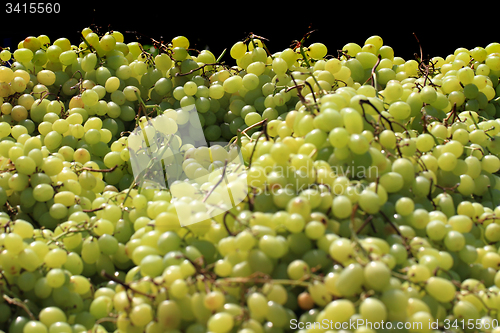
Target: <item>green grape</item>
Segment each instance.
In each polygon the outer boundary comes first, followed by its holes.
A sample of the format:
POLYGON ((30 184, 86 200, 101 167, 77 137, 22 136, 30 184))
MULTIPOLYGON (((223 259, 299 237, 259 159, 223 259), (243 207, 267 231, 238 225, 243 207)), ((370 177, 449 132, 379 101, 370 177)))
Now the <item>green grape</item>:
POLYGON ((415 174, 413 165, 410 160, 409 160, 405 158, 399 158, 392 163, 392 171, 397 173, 401 175, 403 178, 405 184, 411 184, 413 181, 415 177, 414 176, 415 174))
POLYGON ((346 146, 350 141, 350 137, 349 133, 345 128, 341 127, 338 127, 334 129, 329 133, 329 140, 333 147, 338 148, 342 148, 346 146))
POLYGON ((56 79, 55 73, 50 70, 41 70, 41 71, 37 73, 37 79, 39 83, 44 85, 47 86, 53 85, 56 79))
POLYGON ((260 293, 251 293, 247 298, 247 302, 250 312, 258 317, 263 317, 267 316, 268 312, 268 301, 266 297, 262 294, 260 293))
POLYGON ((318 221, 310 221, 305 227, 305 233, 308 238, 316 240, 320 238, 324 235, 325 231, 325 227, 324 224, 318 221))
POLYGON ((294 280, 298 280, 302 278, 306 275, 310 273, 310 269, 308 264, 302 260, 294 260, 289 265, 288 264, 287 271, 289 278, 294 280))
POLYGON ((61 249, 51 249, 45 256, 44 261, 47 266, 51 268, 58 268, 62 266, 66 261, 67 259, 67 252, 61 249))
POLYGON ((450 281, 443 278, 433 276, 428 279, 425 287, 425 291, 430 295, 440 302, 449 302, 455 298, 456 289, 454 285, 450 281))
POLYGON ((446 235, 448 231, 446 227, 446 224, 439 220, 431 220, 426 226, 426 232, 429 238, 436 241, 442 240, 446 235))
POLYGON ((53 288, 58 288, 62 286, 65 282, 66 278, 65 274, 63 270, 58 268, 54 268, 49 271, 46 276, 47 282, 48 285, 53 288))
POLYGON ((65 322, 67 321, 67 317, 65 313, 60 309, 56 307, 50 306, 41 310, 39 314, 39 319, 46 327, 50 327, 53 324, 57 322, 65 322))
POLYGON ((175 329, 179 327, 181 320, 181 311, 179 306, 176 301, 170 300, 164 300, 158 305, 157 310, 157 314, 156 316, 160 325, 166 329, 175 329))
POLYGON ((358 201, 361 209, 368 213, 373 214, 377 213, 379 211, 381 204, 380 198, 377 193, 374 192, 369 190, 364 190, 360 193, 358 201))
POLYGON ((226 312, 218 312, 210 317, 207 323, 207 327, 211 332, 220 333, 224 333, 228 332, 232 329, 234 325, 234 321, 233 316, 226 312))
POLYGON ((108 314, 112 311, 113 307, 113 303, 111 298, 107 296, 99 296, 95 298, 94 298, 91 303, 90 305, 89 312, 97 319, 103 318, 108 316, 108 314))
POLYGON ((115 48, 116 44, 116 39, 111 35, 106 35, 102 36, 99 42, 99 44, 104 51, 109 51, 115 48))
POLYGON ((407 272, 407 275, 409 279, 413 282, 421 282, 427 280, 430 276, 431 273, 427 267, 423 265, 417 264, 410 266, 407 272))
POLYGON ((360 315, 368 322, 373 323, 381 322, 387 319, 387 310, 383 302, 374 297, 370 297, 363 300, 359 308, 360 315))
POLYGON ((29 175, 33 174, 36 170, 36 164, 34 160, 30 157, 28 156, 21 156, 16 159, 14 164, 15 164, 17 171, 23 174, 29 175))
POLYGON ((358 264, 351 264, 344 268, 340 274, 335 284, 336 289, 344 296, 353 296, 361 291, 361 287, 364 281, 363 268, 358 264))
POLYGON ((471 100, 477 97, 479 90, 477 86, 473 83, 469 83, 465 85, 464 86, 463 91, 465 98, 471 100))
POLYGON ((364 267, 364 275, 365 283, 372 289, 377 291, 381 291, 385 289, 389 284, 391 275, 390 270, 384 263, 372 261, 368 265, 364 267))
POLYGON ((264 235, 259 241, 259 247, 268 257, 275 258, 279 258, 283 256, 287 251, 288 250, 283 242, 280 241, 279 238, 269 235, 264 235))
POLYGON ((32 320, 28 322, 27 322, 23 329, 23 333, 41 333, 48 332, 47 326, 43 324, 43 323, 39 321, 32 320))
MULTIPOLYGON (((42 261, 38 256, 32 249, 27 248, 23 250, 18 254, 19 265, 24 269, 30 272, 34 271, 42 265, 42 261)), ((10 253, 13 250, 9 250, 10 253)))
POLYGON ((66 50, 68 51, 64 51, 59 54, 59 60, 63 65, 68 66, 72 65, 76 60, 77 62, 77 55, 75 51, 71 50, 66 50))
POLYGON ((363 122, 362 117, 360 113, 354 109, 350 108, 345 108, 341 110, 341 113, 343 117, 344 126, 347 131, 351 134, 359 134, 362 132, 363 128, 363 122))
POLYGON ((327 53, 327 47, 322 43, 312 43, 308 48, 308 52, 310 56, 314 59, 322 59, 327 53))
POLYGON ((98 242, 99 248, 103 254, 110 255, 115 254, 119 247, 119 244, 117 239, 109 234, 103 234, 103 235, 99 237, 98 242))
POLYGON ((19 288, 23 291, 29 291, 33 289, 36 282, 36 278, 34 274, 28 271, 25 271, 19 275, 17 283, 19 288))
POLYGON ((366 138, 365 136, 357 134, 352 134, 350 137, 348 145, 349 149, 355 154, 360 155, 364 154, 368 151, 370 147, 370 143, 369 142, 366 138))
POLYGON ((221 308, 224 304, 225 299, 223 294, 219 291, 212 291, 208 293, 207 293, 204 298, 204 304, 206 308, 213 311, 221 308))
POLYGON ((69 207, 75 204, 75 195, 73 192, 69 191, 63 191, 56 193, 53 198, 55 203, 60 203, 66 206, 67 207, 69 207))
POLYGON ((24 247, 23 242, 23 238, 19 235, 16 233, 9 233, 7 234, 6 234, 3 241, 3 245, 4 245, 6 249, 12 253, 16 254, 20 253, 23 249, 24 247))
POLYGON ((222 87, 223 85, 224 90, 229 93, 233 93, 237 91, 242 87, 243 81, 241 76, 232 76, 224 81, 222 87))
POLYGON ((89 280, 83 276, 79 275, 75 275, 71 276, 70 281, 71 290, 81 295, 84 294, 89 291, 91 286, 89 280))
POLYGON ((97 56, 94 54, 96 53, 89 53, 82 59, 81 66, 82 70, 86 71, 84 72, 89 72, 93 70, 95 67, 97 63, 97 56))
POLYGON ((33 57, 33 53, 30 49, 26 48, 18 48, 18 49, 14 51, 13 55, 14 55, 15 60, 21 63, 28 63, 33 57))
POLYGON ((347 299, 336 299, 328 304, 324 309, 323 318, 331 321, 335 324, 335 323, 339 323, 348 322, 352 315, 354 315, 356 312, 353 302, 347 299))
POLYGON ((406 216, 412 214, 414 210, 414 204, 413 200, 407 197, 403 197, 397 200, 395 206, 395 208, 397 213, 403 216, 406 216))
POLYGON ((444 239, 444 243, 447 249, 451 251, 458 251, 462 249, 465 245, 465 239, 463 235, 459 232, 454 230, 450 230, 446 235, 444 239))
POLYGON ((321 306, 324 306, 328 304, 332 300, 332 296, 329 294, 325 284, 322 283, 318 281, 316 281, 308 285, 308 291, 311 296, 311 297, 315 303, 321 306))
POLYGON ((436 90, 431 86, 425 86, 420 92, 419 94, 423 103, 431 104, 435 102, 437 98, 436 90))
POLYGON ((434 139, 431 135, 427 133, 424 133, 419 135, 416 141, 416 146, 419 151, 423 152, 427 152, 432 150, 435 145, 435 143, 434 139))
POLYGON ((44 139, 44 145, 50 150, 54 150, 60 147, 62 140, 62 135, 55 131, 53 130, 46 134, 46 135, 44 139))
POLYGON ((37 201, 42 202, 44 202, 48 201, 54 197, 54 190, 52 186, 48 184, 39 184, 33 188, 33 198, 37 201))
POLYGON ((448 220, 448 225, 450 225, 452 229, 458 231, 462 233, 466 233, 471 231, 473 224, 472 220, 470 217, 463 215, 457 215, 450 217, 448 220))
MULTIPOLYGON (((388 98, 389 100, 394 101, 398 100, 403 94, 403 88, 399 81, 393 80, 392 80, 387 83, 385 88, 384 91, 384 96, 388 98)), ((406 114, 406 108, 404 108, 405 112, 406 114)), ((398 109, 402 110, 400 107, 398 109)), ((401 118, 399 119, 403 119, 405 118, 401 118)))
POLYGON ((0 52, 0 58, 2 61, 6 61, 10 60, 11 56, 11 52, 9 50, 5 49, 0 52))
POLYGON ((170 289, 170 293, 176 298, 180 299, 184 297, 188 294, 189 290, 189 288, 187 284, 184 280, 176 280, 171 284, 170 289))
POLYGON ((162 261, 162 257, 158 255, 146 255, 141 261, 139 266, 141 269, 142 274, 153 277, 159 276, 163 271, 162 261))
POLYGON ((86 263, 89 264, 95 263, 97 259, 100 252, 99 244, 97 239, 91 237, 86 239, 85 239, 82 245, 81 259, 86 263))
POLYGON ((458 318, 464 318, 464 320, 475 320, 481 318, 477 309, 472 303, 465 300, 461 300, 461 301, 456 302, 453 307, 453 315, 458 318))
POLYGON ((409 117, 411 113, 411 107, 405 102, 401 101, 397 101, 392 103, 389 107, 388 111, 395 119, 399 120, 403 120, 409 117))
POLYGON ((494 173, 498 171, 500 168, 500 160, 497 156, 493 155, 485 155, 481 161, 481 165, 483 170, 490 173, 494 173))

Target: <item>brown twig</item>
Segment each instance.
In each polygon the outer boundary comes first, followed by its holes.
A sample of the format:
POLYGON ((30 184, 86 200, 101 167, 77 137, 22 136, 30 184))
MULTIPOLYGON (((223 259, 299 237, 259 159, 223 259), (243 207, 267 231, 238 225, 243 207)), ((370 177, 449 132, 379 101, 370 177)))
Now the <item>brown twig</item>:
POLYGON ((225 178, 226 171, 228 162, 228 161, 226 158, 223 169, 221 177, 217 182, 205 196, 202 201, 204 204, 208 198, 214 191, 222 182, 225 178))
POLYGON ((375 80, 373 80, 373 79, 376 74, 376 69, 380 63, 380 62, 382 58, 380 54, 379 54, 377 58, 377 60, 371 71, 371 75, 369 77, 365 82, 364 84, 366 84, 370 81, 372 81, 372 85, 375 89, 376 88, 375 84, 375 80))
POLYGON ((119 284, 125 288, 125 289, 130 290, 134 293, 136 293, 140 295, 142 295, 149 298, 153 300, 153 299, 157 296, 146 293, 145 293, 132 287, 126 283, 113 276, 109 274, 104 270, 101 271, 101 276, 102 276, 108 279, 119 284))
POLYGON ((209 66, 222 65, 222 63, 218 62, 214 63, 210 63, 204 64, 187 72, 183 73, 178 72, 178 73, 175 74, 175 76, 184 76, 189 75, 199 70, 205 68, 203 67, 209 66))
POLYGON ((15 305, 21 308, 27 313, 31 320, 37 320, 36 318, 25 303, 20 300, 16 298, 12 298, 4 294, 3 297, 7 303, 12 304, 10 305, 15 305))
POLYGON ((95 169, 88 167, 82 167, 81 170, 95 172, 100 172, 104 173, 109 172, 113 172, 118 166, 119 165, 115 165, 115 166, 109 169, 95 169))

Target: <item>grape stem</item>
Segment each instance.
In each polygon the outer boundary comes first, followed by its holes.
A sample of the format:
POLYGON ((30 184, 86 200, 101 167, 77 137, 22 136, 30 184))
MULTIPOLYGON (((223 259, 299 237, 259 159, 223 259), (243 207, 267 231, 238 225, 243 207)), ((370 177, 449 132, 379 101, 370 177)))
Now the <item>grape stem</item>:
MULTIPOLYGON (((312 68, 311 70, 311 65, 304 50, 304 46, 303 45, 306 39, 316 30, 312 30, 305 34, 301 40, 298 44, 299 50, 302 57, 304 61, 308 67, 308 71, 309 71, 314 81, 318 88, 320 93, 324 93, 324 91, 321 87, 319 83, 313 73, 312 68)), ((311 89, 312 94, 315 101, 317 104, 313 89, 309 82, 305 81, 303 82, 306 84, 308 84, 311 89)))
MULTIPOLYGON (((368 99, 361 99, 360 98, 359 103, 362 109, 364 115, 366 120, 364 107, 364 103, 369 105, 378 113, 379 117, 379 121, 380 123, 380 118, 384 119, 389 125, 390 128, 394 133, 393 122, 391 121, 380 112, 368 99)), ((399 155, 401 158, 402 154, 399 145, 396 145, 396 148, 399 155)), ((396 123, 400 126, 406 130, 405 126, 402 125, 402 124, 396 123)))
POLYGON ((431 202, 435 210, 437 209, 437 205, 436 204, 432 198, 433 187, 433 183, 434 181, 432 177, 430 179, 430 184, 429 191, 427 195, 428 200, 431 202))
POLYGON ((253 140, 246 134, 247 131, 251 129, 259 126, 267 122, 267 118, 264 119, 244 129, 244 130, 240 133, 246 136, 249 140, 253 140))
POLYGON ((457 117, 460 122, 460 119, 457 113, 457 107, 456 103, 454 103, 451 111, 449 115, 443 121, 443 125, 447 127, 448 127, 448 122, 450 119, 451 117, 451 122, 454 123, 455 123, 455 119, 456 121, 457 117))
MULTIPOLYGON (((261 131, 257 138, 254 146, 253 147, 251 154, 249 158, 248 167, 250 169, 252 162, 253 156, 256 150, 259 140, 262 136, 264 134, 266 134, 266 138, 269 142, 269 139, 265 125, 267 121, 267 118, 266 118, 262 121, 258 123, 262 123, 263 129, 263 131, 261 131)), ((250 128, 250 127, 244 130, 245 131, 250 128)), ((255 123, 254 125, 256 125, 255 123)))
MULTIPOLYGON (((178 76, 184 76, 189 75, 197 71, 206 67, 207 66, 223 65, 224 64, 220 62, 217 62, 213 63, 207 63, 202 65, 187 72, 183 73, 178 72, 178 73, 175 74, 176 78, 178 76)), ((220 56, 223 56, 224 52, 223 54, 220 56)))
POLYGON ((371 222, 373 219, 373 215, 370 215, 363 223, 358 229, 356 232, 356 234, 358 234, 369 224, 371 224, 372 230, 375 232, 377 232, 374 226, 371 222))
POLYGON ((356 213, 358 209, 358 204, 355 204, 352 210, 350 221, 349 228, 351 232, 351 236, 354 241, 366 258, 367 258, 371 261, 372 259, 370 255, 367 250, 363 247, 360 241, 354 228, 356 213))
POLYGON ((268 283, 286 285, 299 286, 308 288, 309 282, 301 280, 276 279, 272 279, 266 275, 259 272, 257 272, 247 277, 240 277, 224 278, 224 282, 241 284, 252 283, 268 283))
POLYGON ((119 165, 115 165, 115 166, 109 169, 95 169, 88 167, 82 167, 81 170, 93 172, 100 172, 102 173, 113 172, 118 166, 119 165))
POLYGON ((36 320, 37 320, 26 304, 19 299, 17 298, 12 298, 4 294, 3 297, 6 302, 12 305, 15 305, 21 308, 27 313, 31 320, 35 321, 36 320))
POLYGON ((117 318, 111 317, 104 317, 97 320, 96 321, 93 329, 92 332, 98 332, 98 330, 97 329, 100 324, 104 322, 111 322, 115 323, 117 322, 117 318))
POLYGON ((235 236, 235 233, 231 232, 227 224, 227 223, 226 219, 228 215, 232 215, 233 218, 237 219, 236 216, 236 215, 229 211, 226 211, 223 217, 223 224, 226 230, 230 236, 235 236))
POLYGON ((263 48, 272 59, 274 59, 271 52, 268 49, 264 42, 265 41, 269 41, 267 38, 260 36, 257 35, 252 32, 251 31, 249 35, 244 41, 244 43, 246 43, 250 40, 254 46, 254 48, 257 47, 256 43, 252 40, 255 39, 261 40, 263 48))
POLYGON ((294 83, 294 86, 290 87, 289 87, 284 91, 288 92, 292 90, 293 89, 297 89, 297 95, 299 99, 306 108, 310 111, 309 108, 309 106, 305 98, 302 94, 301 92, 303 87, 304 87, 304 84, 298 84, 292 74, 289 75, 294 83))
POLYGON ((97 208, 91 209, 83 209, 82 211, 86 213, 89 213, 99 211, 104 209, 105 207, 104 205, 97 208))
POLYGON ((145 293, 132 287, 128 284, 109 274, 104 270, 101 271, 101 276, 109 280, 117 283, 121 285, 126 289, 130 290, 134 293, 147 297, 153 300, 155 299, 155 296, 147 293, 145 293))
POLYGON ((202 201, 204 204, 206 201, 209 197, 220 184, 225 180, 227 181, 227 178, 225 177, 227 168, 228 161, 226 158, 222 172, 222 174, 220 178, 217 182, 205 196, 202 201))
POLYGON ((47 242, 48 245, 55 243, 57 244, 57 241, 65 236, 69 235, 70 234, 84 232, 91 230, 85 227, 89 224, 85 221, 69 228, 60 234, 54 237, 47 242))
POLYGON ((399 229, 388 217, 384 212, 380 210, 379 213, 389 224, 395 231, 398 235, 402 239, 403 245, 406 249, 408 254, 413 257, 413 253, 411 252, 411 248, 407 243, 406 238, 402 235, 400 230, 399 229))
MULTIPOLYGON (((379 54, 377 58, 377 60, 371 71, 371 73, 370 77, 366 80, 364 84, 366 84, 370 81, 372 81, 372 86, 375 88, 377 88, 376 71, 377 66, 379 65, 382 58, 380 54, 379 54)), ((377 94, 378 96, 378 91, 377 94)))
POLYGON ((93 46, 91 45, 90 44, 82 34, 81 37, 83 41, 87 46, 88 50, 89 50, 94 53, 95 53, 96 56, 98 61, 97 62, 95 67, 93 68, 96 69, 97 67, 97 66, 102 64, 102 60, 100 56, 98 54, 93 46))
POLYGON ((420 60, 424 59, 423 58, 423 50, 420 42, 415 32, 413 32, 413 34, 418 44, 420 52, 420 60))

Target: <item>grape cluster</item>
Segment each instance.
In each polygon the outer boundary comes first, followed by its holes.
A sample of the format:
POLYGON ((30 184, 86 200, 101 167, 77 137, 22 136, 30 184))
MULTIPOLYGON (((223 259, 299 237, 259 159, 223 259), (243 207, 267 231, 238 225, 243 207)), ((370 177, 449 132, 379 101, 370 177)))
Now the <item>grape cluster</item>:
POLYGON ((378 36, 370 36, 363 44, 348 43, 333 56, 323 42, 308 43, 309 34, 282 52, 270 53, 266 39, 252 34, 228 48, 233 67, 207 50, 193 51, 187 38, 178 35, 168 43, 153 41, 153 49, 147 50, 137 42, 127 42, 118 30, 103 34, 86 27, 77 46, 64 37, 51 42, 46 35, 25 38, 15 50, 0 50, 0 290, 0 330, 17 333, 146 332, 278 333, 283 332, 383 332, 370 325, 408 323, 408 332, 499 332, 500 308, 500 119, 500 43, 470 49, 459 48, 449 56, 404 60, 378 36), (342 323, 364 321, 364 326, 340 330, 342 323), (306 328, 313 323, 326 323, 330 326, 306 328))

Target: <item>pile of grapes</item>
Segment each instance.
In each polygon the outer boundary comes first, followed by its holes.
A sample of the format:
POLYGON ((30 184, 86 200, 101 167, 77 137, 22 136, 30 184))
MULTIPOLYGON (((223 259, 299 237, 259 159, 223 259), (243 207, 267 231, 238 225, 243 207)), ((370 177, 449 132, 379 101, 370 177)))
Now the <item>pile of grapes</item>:
POLYGON ((284 51, 271 53, 267 39, 251 34, 216 57, 210 50, 191 50, 187 37, 177 36, 167 43, 152 40, 152 48, 126 41, 119 31, 100 33, 84 28, 78 45, 63 37, 51 42, 47 36, 27 37, 14 48, 2 48, 0 54, 0 331, 18 333, 134 332, 238 333, 323 332, 500 332, 500 124, 500 43, 470 49, 460 48, 446 57, 402 59, 378 36, 371 36, 362 44, 350 43, 333 52, 307 34, 284 51))

